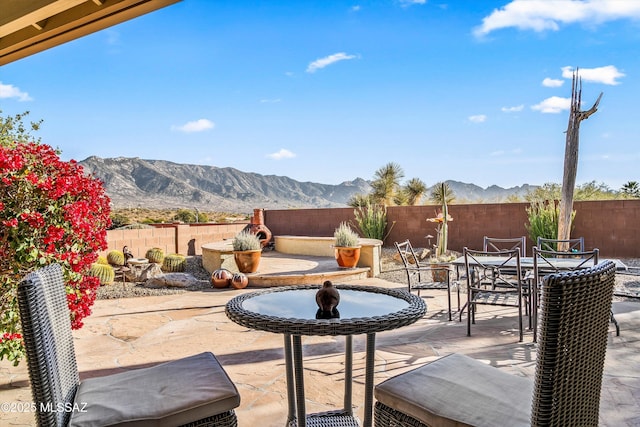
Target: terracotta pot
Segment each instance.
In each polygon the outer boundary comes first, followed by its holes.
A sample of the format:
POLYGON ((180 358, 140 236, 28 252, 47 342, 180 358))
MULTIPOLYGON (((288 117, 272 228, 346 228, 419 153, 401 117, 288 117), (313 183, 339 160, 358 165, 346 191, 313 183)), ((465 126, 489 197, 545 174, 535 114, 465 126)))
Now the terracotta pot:
POLYGON ((447 263, 431 263, 431 267, 434 268, 447 268, 445 271, 445 269, 431 270, 433 282, 437 282, 446 283, 447 281, 447 276, 449 275, 449 271, 448 269, 449 264, 447 263))
POLYGON ((357 266, 360 256, 361 246, 356 247, 335 247, 335 257, 339 266, 345 268, 353 268, 357 266))
POLYGON ((234 259, 239 271, 242 273, 252 273, 257 272, 261 257, 261 250, 250 250, 248 251, 234 251, 234 259))

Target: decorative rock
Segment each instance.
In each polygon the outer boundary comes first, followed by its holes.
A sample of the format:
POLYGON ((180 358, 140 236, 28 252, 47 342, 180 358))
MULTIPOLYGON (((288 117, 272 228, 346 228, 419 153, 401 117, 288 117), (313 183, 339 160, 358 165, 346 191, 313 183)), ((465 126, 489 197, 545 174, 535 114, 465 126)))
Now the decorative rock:
POLYGON ((175 287, 182 288, 187 288, 195 286, 199 283, 191 274, 185 273, 168 273, 162 275, 151 278, 146 281, 147 286, 175 287))
POLYGON ((150 263, 142 272, 137 280, 142 281, 147 281, 150 279, 164 275, 159 264, 154 263, 150 263))
POLYGON ((232 278, 230 283, 233 288, 238 289, 242 289, 248 286, 248 278, 245 274, 241 273, 235 273, 232 278))

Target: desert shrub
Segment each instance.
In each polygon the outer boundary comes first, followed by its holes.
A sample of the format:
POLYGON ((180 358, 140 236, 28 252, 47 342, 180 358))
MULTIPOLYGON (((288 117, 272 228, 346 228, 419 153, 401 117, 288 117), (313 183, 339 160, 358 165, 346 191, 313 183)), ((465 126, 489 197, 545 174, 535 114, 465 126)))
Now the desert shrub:
POLYGON ((368 238, 378 239, 383 241, 388 233, 385 234, 387 223, 387 208, 383 205, 371 203, 371 201, 367 200, 364 205, 359 206, 354 209, 355 220, 362 236, 368 238))
MULTIPOLYGON (((559 205, 552 200, 532 200, 528 208, 526 208, 528 218, 528 222, 525 226, 528 232, 532 242, 536 243, 538 237, 553 239, 557 239, 558 231, 559 209, 559 205)), ((575 211, 573 211, 571 217, 571 226, 573 226, 573 220, 575 216, 575 211)))

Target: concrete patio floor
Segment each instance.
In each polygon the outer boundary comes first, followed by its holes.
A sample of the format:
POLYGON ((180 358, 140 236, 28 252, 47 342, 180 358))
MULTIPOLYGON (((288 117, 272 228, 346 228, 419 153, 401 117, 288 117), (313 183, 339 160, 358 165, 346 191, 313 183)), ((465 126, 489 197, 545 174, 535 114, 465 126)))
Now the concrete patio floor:
MULTIPOLYGON (((255 290, 212 289, 172 295, 97 301, 83 329, 74 332, 77 359, 82 379, 150 365, 205 351, 212 351, 219 359, 237 386, 241 395, 241 405, 236 411, 240 427, 285 426, 287 410, 286 389, 282 335, 245 329, 228 320, 224 312, 226 302, 235 295, 255 290)), ((531 377, 534 373, 536 345, 531 342, 531 333, 526 330, 524 343, 517 343, 517 328, 512 309, 484 308, 478 315, 471 337, 467 337, 465 320, 448 322, 443 309, 446 305, 443 291, 422 292, 428 307, 427 315, 415 324, 393 331, 377 334, 375 383, 453 352, 463 353, 515 374, 531 377)), ((618 338, 611 324, 601 402, 601 426, 640 426, 640 302, 618 302, 613 306, 622 330, 618 338)), ((344 355, 344 337, 304 337, 305 383, 307 394, 307 411, 311 413, 336 408, 342 404, 344 355)), ((0 402, 32 402, 26 363, 14 368, 5 360, 0 365, 0 402)), ((354 341, 354 410, 362 421, 364 370, 364 336, 355 336, 354 341)), ((34 424, 33 413, 0 412, 0 426, 28 426, 34 424)), ((347 283, 389 287, 403 286, 377 279, 361 279, 347 283)))

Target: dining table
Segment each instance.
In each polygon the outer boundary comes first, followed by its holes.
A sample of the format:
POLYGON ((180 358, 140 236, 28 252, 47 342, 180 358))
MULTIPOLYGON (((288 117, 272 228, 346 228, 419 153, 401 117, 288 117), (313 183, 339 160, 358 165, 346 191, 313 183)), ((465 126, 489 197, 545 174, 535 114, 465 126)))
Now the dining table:
POLYGON ((363 285, 335 284, 340 296, 338 306, 328 315, 320 310, 316 302, 316 293, 322 288, 318 285, 283 286, 244 293, 233 298, 226 304, 225 312, 229 319, 242 326, 256 330, 282 334, 284 338, 284 352, 288 403, 287 426, 333 426, 360 427, 359 421, 354 414, 352 402, 353 372, 353 335, 366 334, 365 360, 364 409, 362 427, 370 427, 372 423, 375 341, 376 333, 395 329, 414 323, 426 314, 426 305, 421 298, 402 289, 363 285), (341 409, 312 414, 306 414, 302 342, 302 336, 345 336, 345 370, 344 401, 341 409))

